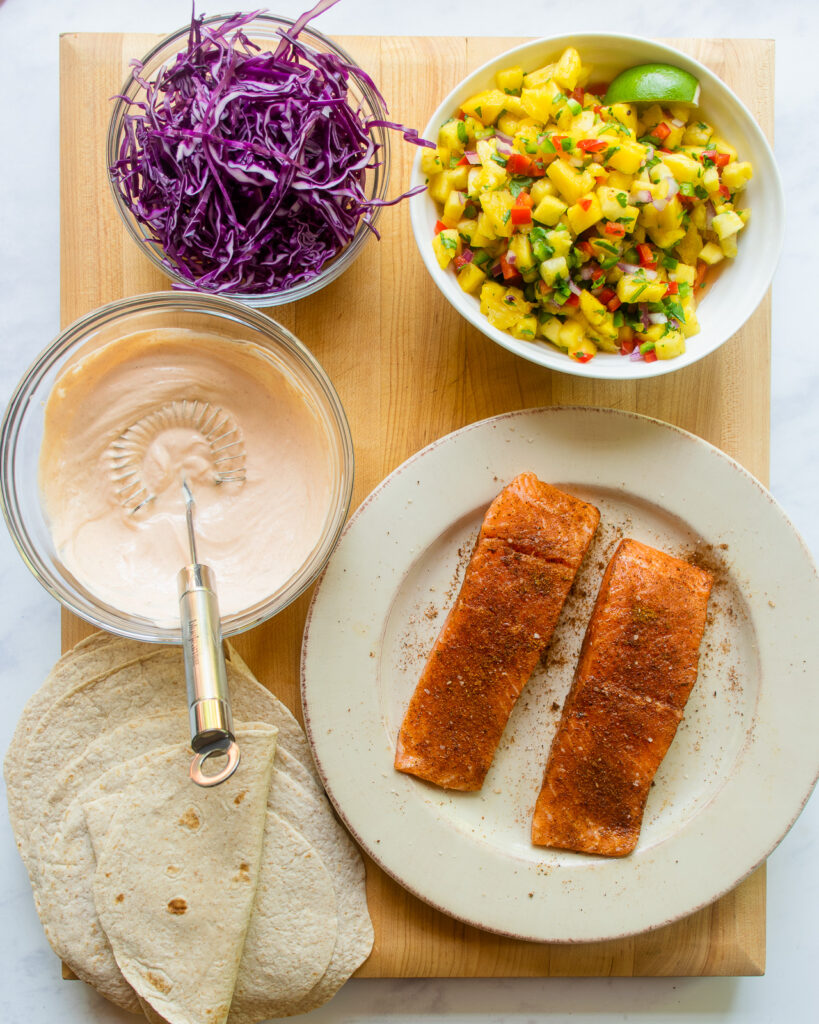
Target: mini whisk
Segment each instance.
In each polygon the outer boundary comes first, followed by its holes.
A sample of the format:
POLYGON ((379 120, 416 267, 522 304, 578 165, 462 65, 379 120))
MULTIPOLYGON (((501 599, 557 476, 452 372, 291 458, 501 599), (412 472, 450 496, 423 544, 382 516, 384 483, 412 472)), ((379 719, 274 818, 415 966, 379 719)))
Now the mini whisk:
MULTIPOLYGON (((181 484, 184 499, 188 544, 191 561, 180 570, 177 580, 191 735, 191 746, 195 753, 190 770, 191 779, 200 786, 214 786, 228 779, 239 765, 240 753, 234 736, 214 574, 210 568, 198 561, 194 523, 195 499, 185 474, 176 469, 172 474, 181 484), (204 763, 214 756, 224 756, 227 760, 217 771, 205 774, 204 763)), ((240 429, 230 415, 206 402, 177 400, 149 413, 120 435, 111 445, 108 452, 110 473, 117 499, 132 516, 158 497, 156 491, 146 478, 145 461, 149 451, 163 433, 180 429, 198 434, 206 452, 212 484, 244 483, 246 476, 244 443, 240 429)))

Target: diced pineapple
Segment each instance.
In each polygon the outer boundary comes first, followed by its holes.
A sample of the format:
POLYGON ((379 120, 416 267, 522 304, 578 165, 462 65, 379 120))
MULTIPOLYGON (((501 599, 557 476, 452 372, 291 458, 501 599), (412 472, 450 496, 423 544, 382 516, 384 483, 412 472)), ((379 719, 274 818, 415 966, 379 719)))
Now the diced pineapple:
POLYGON ((666 360, 683 355, 686 349, 684 336, 680 333, 676 331, 670 331, 655 342, 655 351, 658 359, 666 360))
POLYGON ((679 261, 675 269, 668 270, 668 276, 669 280, 679 283, 686 283, 693 286, 695 278, 695 267, 679 261))
POLYGON ((713 134, 713 128, 705 122, 697 121, 687 126, 683 136, 683 141, 686 146, 704 147, 708 144, 713 134))
POLYGON ((494 281, 486 281, 481 288, 480 301, 481 301, 480 310, 483 315, 486 315, 489 307, 496 304, 501 301, 505 291, 505 287, 499 283, 494 281))
POLYGON ((547 64, 529 73, 524 75, 523 86, 526 88, 532 88, 543 85, 552 80, 555 68, 555 64, 547 64))
POLYGON ((475 118, 485 126, 494 123, 502 110, 506 108, 507 95, 499 89, 489 89, 481 92, 471 97, 460 105, 463 113, 475 118))
POLYGON ((499 237, 511 237, 514 229, 514 225, 511 219, 511 208, 514 203, 514 199, 510 192, 505 190, 486 192, 480 196, 480 202, 483 210, 495 235, 499 237))
POLYGON ((553 182, 548 177, 543 177, 534 182, 530 190, 530 195, 534 205, 539 204, 546 195, 553 196, 557 195, 557 190, 553 182))
POLYGON ((535 340, 537 332, 537 319, 535 315, 529 315, 521 318, 512 326, 511 331, 512 335, 518 339, 531 341, 535 340))
POLYGON ((454 228, 440 231, 432 240, 433 248, 439 265, 443 270, 447 267, 453 258, 460 254, 461 250, 461 241, 458 232, 454 228))
POLYGON ((462 153, 468 146, 468 136, 464 122, 459 119, 451 119, 445 123, 441 127, 438 134, 438 145, 451 151, 462 153))
POLYGON ((652 242, 660 249, 670 249, 685 237, 686 230, 682 228, 670 229, 663 229, 659 227, 647 228, 647 233, 652 242))
POLYGON ((701 203, 697 203, 690 211, 691 223, 695 226, 698 231, 703 232, 707 231, 707 211, 705 205, 701 203))
POLYGON ((457 277, 458 283, 462 290, 468 293, 475 293, 485 280, 486 276, 485 272, 473 262, 464 265, 458 273, 457 277))
POLYGON ((534 219, 548 226, 553 226, 557 224, 561 217, 567 211, 567 204, 557 197, 552 195, 545 195, 532 211, 532 215, 534 219))
POLYGON ((514 254, 515 260, 515 267, 519 273, 524 274, 536 269, 536 265, 530 241, 527 235, 521 232, 516 232, 509 242, 509 252, 514 254))
POLYGON ((626 174, 636 174, 645 158, 647 151, 646 147, 639 143, 628 139, 622 139, 617 144, 619 148, 609 157, 607 163, 616 170, 626 174))
POLYGON ((547 316, 541 322, 539 326, 540 334, 554 344, 559 344, 559 337, 562 323, 556 316, 547 316))
POLYGON ((448 228, 456 227, 463 217, 468 198, 466 193, 453 190, 446 199, 440 219, 448 228))
POLYGON ((720 247, 716 243, 710 242, 703 247, 698 255, 698 259, 709 265, 714 265, 724 259, 724 255, 720 247))
POLYGON ((571 128, 573 136, 578 137, 591 136, 595 126, 596 116, 592 110, 583 110, 580 114, 573 118, 571 128))
POLYGON ((661 161, 678 182, 697 183, 701 178, 703 171, 702 166, 681 152, 659 154, 661 161))
POLYGON ((562 226, 557 226, 546 233, 545 239, 547 243, 553 250, 555 255, 567 257, 573 245, 573 241, 570 232, 562 226))
POLYGON ((480 243, 475 238, 479 237, 487 239, 481 246, 485 248, 488 244, 496 239, 490 218, 482 211, 478 214, 477 223, 477 234, 473 238, 473 245, 477 247, 480 243))
POLYGON ((682 205, 677 195, 675 195, 668 201, 663 209, 658 212, 658 225, 662 230, 671 231, 677 229, 682 224, 684 212, 682 205))
MULTIPOLYGON (((568 343, 566 347, 570 356, 586 355, 593 356, 597 354, 597 348, 593 341, 583 333, 576 341, 574 337, 566 339, 568 343)), ((570 321, 574 323, 577 321, 570 321)), ((564 330, 566 326, 564 323, 564 330)), ((582 324, 580 326, 582 331, 582 324)))
POLYGON ((712 229, 717 235, 720 240, 724 239, 735 234, 744 227, 744 223, 737 213, 730 211, 726 211, 714 216, 712 222, 712 229))
POLYGON ((582 290, 580 297, 580 309, 592 328, 612 344, 618 340, 618 328, 614 326, 612 315, 600 301, 588 291, 582 290))
POLYGON ((559 334, 559 344, 563 347, 569 349, 580 346, 585 338, 585 334, 582 323, 576 319, 570 318, 565 321, 561 326, 559 334))
POLYGON ((522 67, 518 66, 513 66, 497 72, 496 77, 496 83, 499 89, 506 93, 518 91, 522 88, 524 76, 524 71, 522 67))
POLYGON ((505 134, 513 137, 517 134, 520 128, 520 121, 519 117, 505 110, 499 117, 497 122, 497 126, 500 131, 505 134))
POLYGON ((446 201, 447 197, 454 187, 451 178, 451 171, 445 170, 429 178, 428 190, 431 197, 442 206, 446 201))
POLYGON ((632 189, 632 177, 616 170, 610 170, 607 177, 606 184, 612 188, 628 192, 632 189))
POLYGON ((634 274, 624 274, 617 283, 617 295, 621 302, 631 303, 636 302, 659 302, 665 294, 667 286, 665 282, 659 279, 649 280, 639 271, 634 274))
POLYGON ((597 192, 603 217, 609 220, 616 220, 623 216, 625 208, 628 204, 628 192, 609 186, 599 186, 597 192))
POLYGON ((720 240, 719 244, 723 253, 726 258, 735 258, 738 252, 737 239, 737 234, 732 234, 720 240))
POLYGON ((581 197, 578 202, 570 207, 567 212, 567 216, 570 228, 576 236, 588 229, 603 218, 600 201, 596 192, 589 192, 581 197))
POLYGON ((560 57, 555 67, 553 76, 556 82, 570 92, 577 86, 580 77, 582 68, 579 52, 573 47, 568 47, 560 57))
POLYGON ((541 263, 539 269, 541 277, 547 285, 553 286, 557 280, 567 280, 569 276, 567 263, 565 256, 555 256, 541 263))
POLYGON ((688 227, 685 236, 679 244, 676 250, 681 260, 686 264, 694 266, 703 244, 701 235, 692 221, 688 227))
POLYGON ((556 160, 547 167, 547 175, 556 187, 561 197, 569 203, 575 203, 585 193, 594 187, 595 179, 588 171, 578 172, 563 160, 556 160))
POLYGON ((478 197, 482 194, 499 188, 507 182, 507 174, 503 167, 493 161, 478 169, 470 168, 477 173, 468 178, 468 191, 471 196, 478 197))
POLYGON ((449 162, 450 152, 447 148, 438 147, 434 150, 425 147, 421 159, 421 170, 428 178, 448 168, 449 162))
POLYGON ((748 161, 740 162, 730 163, 723 169, 722 176, 722 181, 732 192, 739 191, 751 179, 753 172, 752 166, 748 161))
POLYGON ((640 135, 645 135, 649 133, 651 129, 661 122, 666 121, 666 115, 662 108, 659 104, 653 104, 644 110, 640 118, 640 135))
POLYGON ((637 114, 634 105, 623 103, 616 103, 603 109, 604 120, 609 120, 614 119, 632 132, 636 133, 637 127, 637 114))
POLYGON ((720 136, 714 136, 711 141, 711 148, 715 149, 718 153, 728 154, 729 158, 729 162, 733 162, 737 160, 738 154, 736 149, 729 143, 720 136))
POLYGON ((681 331, 684 337, 691 337, 699 333, 700 328, 695 309, 695 299, 691 296, 682 302, 685 318, 681 325, 681 331))
POLYGON ((720 181, 719 173, 716 167, 714 166, 705 169, 702 178, 702 185, 709 193, 713 195, 719 192, 721 182, 720 181))
POLYGON ((610 236, 596 238, 593 237, 589 239, 589 244, 591 248, 593 257, 599 260, 605 260, 621 253, 621 247, 617 239, 610 236))
POLYGON ((541 122, 547 122, 559 112, 560 106, 554 101, 559 91, 553 83, 532 88, 523 88, 520 99, 525 112, 531 117, 541 122))

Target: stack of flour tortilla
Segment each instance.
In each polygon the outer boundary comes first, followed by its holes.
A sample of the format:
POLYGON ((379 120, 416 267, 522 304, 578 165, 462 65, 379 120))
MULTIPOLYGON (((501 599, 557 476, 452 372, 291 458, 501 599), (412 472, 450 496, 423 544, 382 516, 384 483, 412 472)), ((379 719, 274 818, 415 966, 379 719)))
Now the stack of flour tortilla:
POLYGON ((25 707, 5 760, 10 817, 49 943, 74 973, 120 1007, 169 1024, 246 1024, 306 1012, 327 1001, 370 953, 373 939, 361 857, 335 818, 318 781, 305 735, 289 710, 258 682, 229 646, 227 669, 241 762, 233 777, 217 787, 199 788, 189 779, 190 751, 182 649, 147 645, 98 633, 66 654, 25 707))

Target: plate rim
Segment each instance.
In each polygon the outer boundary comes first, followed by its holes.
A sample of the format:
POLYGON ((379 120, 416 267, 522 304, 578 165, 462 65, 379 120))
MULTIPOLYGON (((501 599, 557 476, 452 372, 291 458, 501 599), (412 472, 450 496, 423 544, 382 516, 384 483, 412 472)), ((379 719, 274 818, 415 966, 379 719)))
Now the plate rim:
MULTIPOLYGON (((307 695, 307 656, 314 616, 325 578, 335 557, 335 552, 316 585, 307 613, 300 652, 300 694, 306 731, 316 766, 329 798, 353 838, 381 869, 407 891, 438 911, 478 929, 517 940, 566 945, 619 939, 652 931, 687 917, 718 900, 737 886, 756 870, 783 839, 800 815, 819 780, 819 760, 815 767, 812 780, 783 830, 765 844, 765 849, 741 874, 685 909, 639 927, 629 927, 578 936, 538 936, 525 931, 516 931, 452 909, 407 881, 383 859, 375 845, 363 837, 339 801, 317 750, 309 699, 307 695)), ((768 489, 736 459, 703 438, 674 424, 636 412, 602 407, 569 405, 565 406, 543 406, 512 410, 469 423, 426 444, 393 469, 361 502, 346 524, 339 545, 371 505, 396 479, 426 455, 443 445, 482 427, 524 417, 567 414, 593 414, 640 422, 652 427, 659 427, 688 443, 692 442, 739 472, 740 476, 754 487, 779 516, 798 544, 814 582, 819 583, 819 571, 815 560, 803 537, 768 489)), ((604 858, 601 863, 617 862, 617 858, 604 858)))

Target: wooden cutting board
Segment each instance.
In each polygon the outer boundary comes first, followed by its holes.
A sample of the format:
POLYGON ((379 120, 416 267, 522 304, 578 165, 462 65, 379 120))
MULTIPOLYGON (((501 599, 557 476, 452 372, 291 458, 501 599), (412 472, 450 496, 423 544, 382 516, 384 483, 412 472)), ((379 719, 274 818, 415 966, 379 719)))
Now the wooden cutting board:
MULTIPOLYGON (((315 297, 270 311, 318 356, 337 388, 350 420, 356 452, 355 507, 386 474, 419 448, 469 422, 514 409, 544 405, 597 405, 645 413, 675 423, 720 447, 765 482, 769 466, 770 301, 768 296, 743 330, 709 358, 687 369, 646 382, 605 383, 553 373, 512 355, 488 340, 454 312, 430 281, 413 242, 406 203, 383 213, 381 243, 371 242, 350 270, 315 297)), ((368 861, 368 896, 376 934, 374 952, 357 973, 361 977, 756 975, 765 972, 765 865, 716 903, 672 925, 628 939, 581 945, 545 945, 509 940, 459 923, 413 897, 368 861)), ((61 38, 61 318, 64 326, 97 306, 124 296, 168 288, 168 282, 138 250, 120 222, 109 193, 104 156, 111 96, 119 90, 128 61, 145 53, 157 37, 72 33, 61 38)), ((352 37, 339 39, 381 87, 395 119, 422 129, 442 96, 470 71, 523 39, 352 37)), ((771 139, 773 126, 774 43, 760 40, 669 40, 713 69, 740 96, 771 139)), ((235 640, 236 646, 259 678, 299 715, 298 675, 300 640, 310 594, 306 594, 273 620, 235 640)), ((392 180, 394 193, 405 187, 415 148, 394 140, 392 180)), ((62 639, 65 649, 91 631, 83 621, 64 613, 62 639)))

